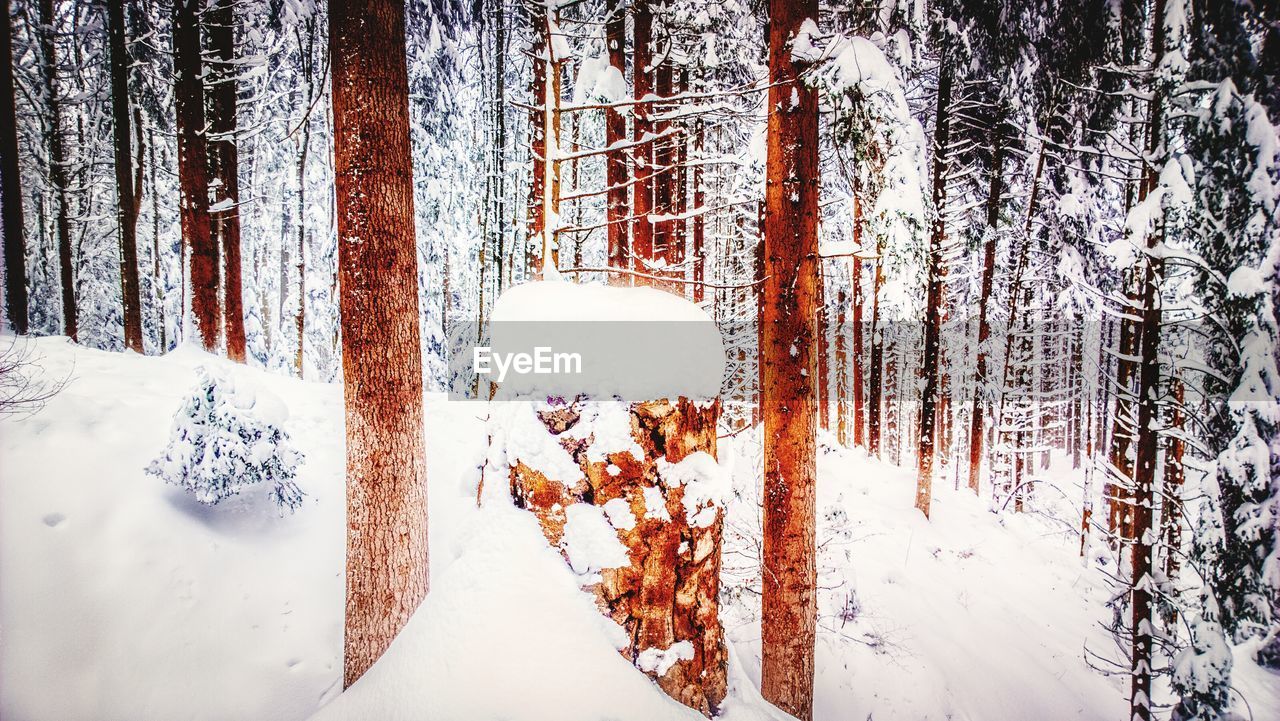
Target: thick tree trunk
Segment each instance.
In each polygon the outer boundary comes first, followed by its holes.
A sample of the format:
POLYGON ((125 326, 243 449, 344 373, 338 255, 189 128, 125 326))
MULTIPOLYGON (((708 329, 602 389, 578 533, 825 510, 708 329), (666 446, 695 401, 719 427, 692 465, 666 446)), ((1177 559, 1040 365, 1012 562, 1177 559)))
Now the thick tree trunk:
POLYGON ((805 19, 818 20, 817 0, 771 0, 769 8, 769 58, 770 74, 764 230, 764 270, 762 323, 764 487, 761 692, 766 699, 800 719, 812 718, 815 628, 816 624, 815 485, 817 399, 814 381, 818 343, 816 321, 818 297, 817 234, 819 185, 817 92, 798 77, 801 69, 793 61, 791 44, 805 19))
POLYGON ((67 156, 63 134, 63 119, 62 104, 57 85, 59 63, 54 28, 55 21, 53 0, 40 0, 38 8, 42 27, 38 34, 43 62, 42 75, 50 117, 50 129, 47 136, 47 145, 49 161, 49 179, 54 191, 56 205, 55 226, 61 288, 61 300, 64 333, 74 342, 78 337, 78 325, 75 280, 70 224, 69 195, 67 189, 67 156))
POLYGON ((245 360, 246 345, 242 294, 237 139, 237 96, 238 70, 235 61, 235 30, 237 21, 232 0, 218 0, 207 12, 207 24, 210 49, 216 59, 212 66, 214 71, 209 106, 209 149, 213 190, 213 201, 219 209, 211 214, 212 231, 215 245, 221 249, 223 264, 223 325, 227 357, 242 364, 245 360))
POLYGON ((385 650, 428 592, 427 506, 423 430, 423 394, 404 18, 404 5, 396 0, 354 0, 330 5, 330 43, 344 391, 347 435, 347 590, 344 655, 344 686, 351 686, 385 650))
POLYGON ((939 83, 937 91, 936 130, 933 171, 933 200, 936 216, 933 222, 926 254, 926 302, 923 359, 924 384, 919 417, 918 475, 915 505, 927 518, 930 512, 932 483, 936 458, 935 447, 937 434, 936 415, 941 370, 938 358, 940 347, 940 330, 942 307, 942 247, 945 240, 946 175, 947 171, 946 155, 949 144, 950 130, 949 112, 952 83, 952 69, 948 60, 944 58, 941 65, 939 83))
POLYGON ((188 259, 191 313, 198 330, 203 348, 209 352, 217 352, 222 323, 219 287, 219 251, 212 233, 209 206, 209 164, 205 125, 205 90, 198 11, 202 4, 201 0, 173 0, 173 44, 175 79, 174 91, 177 128, 178 163, 181 227, 188 259))
POLYGON ((141 169, 133 166, 131 116, 127 82, 129 62, 126 46, 126 32, 123 6, 119 3, 107 3, 107 13, 110 59, 114 152, 117 198, 117 214, 121 277, 124 341, 126 348, 140 354, 144 352, 142 332, 141 300, 136 231, 139 208, 138 189, 141 169))
MULTIPOLYGON (((608 260, 610 268, 629 268, 628 257, 629 251, 627 218, 629 211, 627 184, 628 175, 626 151, 618 149, 608 153, 606 161, 607 207, 608 230, 607 235, 608 260)), ((625 79, 625 11, 619 7, 619 0, 607 0, 606 6, 607 14, 605 29, 609 64, 625 79)), ((611 147, 622 142, 626 135, 626 118, 615 109, 606 109, 605 145, 611 147)))
POLYGON ((985 405, 984 401, 985 389, 988 379, 988 363, 991 328, 987 310, 991 300, 994 278, 997 233, 1003 188, 1002 134, 998 128, 993 134, 992 164, 986 209, 986 228, 983 240, 983 265, 979 306, 976 370, 970 420, 968 486, 976 495, 980 491, 980 474, 983 452, 985 405))
POLYGON ((13 331, 21 336, 29 332, 29 299, 27 285, 25 241, 20 172, 18 162, 17 122, 12 57, 12 32, 8 0, 0 0, 0 59, 0 219, 3 235, 6 316, 13 331))
POLYGON ((674 481, 671 467, 700 452, 715 457, 719 404, 700 404, 682 398, 675 402, 666 400, 627 404, 587 402, 538 413, 541 422, 574 457, 585 478, 575 481, 550 478, 518 458, 512 459, 511 484, 516 503, 536 514, 545 536, 553 546, 563 547, 566 522, 574 504, 588 504, 604 509, 631 563, 599 570, 601 580, 590 587, 599 608, 625 631, 627 642, 620 653, 649 674, 668 695, 707 716, 714 715, 727 692, 727 652, 718 613, 718 600, 723 514, 717 507, 690 512, 684 502, 688 486, 674 481), (601 461, 590 461, 593 438, 576 438, 571 431, 585 413, 627 413, 632 438, 643 452, 639 459, 630 451, 604 453, 601 461), (692 647, 663 674, 645 662, 649 657, 672 649, 681 643, 692 647), (712 508, 710 521, 703 516, 712 508))

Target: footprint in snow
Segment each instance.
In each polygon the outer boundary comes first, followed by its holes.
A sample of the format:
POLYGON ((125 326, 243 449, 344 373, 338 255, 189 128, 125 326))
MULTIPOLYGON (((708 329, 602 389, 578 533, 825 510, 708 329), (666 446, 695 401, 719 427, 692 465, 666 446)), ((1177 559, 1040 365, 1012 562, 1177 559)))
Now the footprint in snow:
POLYGON ((45 525, 51 528, 55 528, 63 524, 67 517, 61 513, 54 512, 43 516, 42 521, 45 525))

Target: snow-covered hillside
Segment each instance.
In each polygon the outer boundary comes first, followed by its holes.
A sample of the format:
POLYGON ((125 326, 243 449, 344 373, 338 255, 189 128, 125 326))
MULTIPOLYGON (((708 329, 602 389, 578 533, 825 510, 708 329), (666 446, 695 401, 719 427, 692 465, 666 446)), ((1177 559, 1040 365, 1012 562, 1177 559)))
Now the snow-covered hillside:
MULTIPOLYGON (((530 516, 504 502, 475 503, 483 450, 485 404, 430 398, 427 408, 432 587, 427 600, 385 657, 352 690, 340 695, 344 518, 342 388, 284 379, 185 349, 161 358, 93 351, 48 337, 35 342, 46 376, 69 384, 35 416, 0 421, 0 717, 9 721, 236 719, 506 719, 551 720, 701 718, 669 699, 613 650, 608 628, 530 516), (281 517, 262 490, 209 509, 143 471, 166 443, 173 414, 193 384, 198 364, 218 365, 240 385, 278 396, 289 413, 284 426, 306 458, 296 481, 308 497, 298 513, 281 517)), ((912 508, 914 485, 909 474, 850 451, 833 450, 821 457, 819 496, 822 586, 815 717, 819 719, 1119 719, 1127 711, 1121 680, 1108 680, 1086 665, 1084 647, 1106 652, 1109 636, 1098 626, 1104 577, 1078 558, 1078 540, 1049 518, 993 514, 969 494, 938 487, 929 523, 912 508)), ((784 718, 758 699, 759 640, 749 528, 755 520, 751 441, 744 435, 724 442, 723 461, 733 465, 741 497, 731 506, 726 544, 726 624, 732 644, 731 690, 724 716, 731 721, 784 718)), ((1259 720, 1280 707, 1280 681, 1238 653, 1235 680, 1259 720)))

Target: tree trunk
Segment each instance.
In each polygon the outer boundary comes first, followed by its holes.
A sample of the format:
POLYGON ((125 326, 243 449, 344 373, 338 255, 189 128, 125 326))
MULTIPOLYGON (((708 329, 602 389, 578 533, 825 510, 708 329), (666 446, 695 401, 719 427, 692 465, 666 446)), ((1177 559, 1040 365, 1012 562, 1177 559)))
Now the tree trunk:
POLYGON ((423 393, 404 18, 404 5, 397 0, 354 0, 331 5, 329 16, 342 350, 347 442, 347 589, 344 656, 344 686, 351 686, 385 650, 428 592, 426 478, 423 432, 423 393))
POLYGON ((829 430, 830 424, 830 349, 828 311, 826 300, 825 261, 819 258, 816 264, 818 268, 817 293, 817 305, 815 326, 818 337, 818 371, 817 378, 819 427, 823 430, 829 430))
POLYGON ((834 353, 836 362, 835 381, 837 440, 841 447, 847 447, 849 443, 848 426, 849 419, 848 396, 848 377, 849 357, 844 330, 847 322, 847 309, 848 297, 844 287, 840 286, 837 291, 834 353))
POLYGON ((884 367, 882 330, 879 325, 879 301, 883 279, 883 248, 880 247, 874 270, 871 295, 872 311, 870 330, 871 345, 868 362, 868 397, 866 410, 868 449, 872 455, 881 458, 881 441, 882 391, 884 367))
POLYGON ((209 105, 209 150, 214 202, 218 209, 210 214, 215 246, 221 249, 223 264, 223 326, 227 357, 242 364, 245 360, 245 339, 241 271, 240 226, 238 200, 237 105, 237 89, 238 71, 235 65, 235 38, 236 18, 233 6, 235 0, 217 0, 207 12, 207 22, 209 45, 215 60, 211 67, 212 84, 209 105))
POLYGON ((996 244, 1003 185, 1002 135, 999 128, 993 134, 992 165, 986 209, 986 229, 983 240, 983 269, 981 279, 981 294, 978 306, 979 320, 975 379, 970 421, 969 473, 968 486, 977 495, 980 488, 980 473, 983 451, 985 404, 984 399, 985 386, 988 381, 988 362, 991 331, 987 310, 990 303, 994 279, 996 244))
POLYGON ((17 123, 14 80, 12 62, 12 32, 8 0, 0 0, 0 19, 3 25, 0 29, 0 225, 2 225, 5 272, 5 307, 10 326, 16 334, 23 335, 29 333, 29 299, 27 287, 26 258, 20 171, 18 161, 17 123))
MULTIPOLYGON (((607 209, 607 242, 609 266, 615 268, 627 268, 629 251, 627 218, 629 209, 628 204, 627 180, 628 176, 626 151, 620 149, 609 152, 606 161, 607 209)), ((619 76, 625 78, 625 12, 619 8, 619 0, 607 0, 606 7, 607 15, 605 28, 609 64, 618 71, 619 76)), ((611 108, 606 110, 605 140, 608 147, 622 143, 626 134, 626 119, 620 112, 611 108)))
POLYGON ((711 717, 727 694, 727 651, 718 614, 718 599, 723 513, 716 507, 713 520, 703 519, 705 509, 691 515, 683 501, 687 487, 665 477, 671 467, 700 452, 715 457, 719 404, 704 405, 683 399, 628 404, 590 401, 538 413, 539 419, 572 455, 585 477, 575 482, 548 477, 518 458, 512 458, 511 485, 516 504, 536 514, 548 542, 561 548, 570 509, 579 503, 605 508, 631 563, 619 567, 599 569, 600 581, 590 587, 599 608, 622 628, 628 641, 620 653, 645 670, 670 697, 711 717), (593 463, 588 454, 593 438, 572 438, 572 429, 591 405, 595 414, 626 413, 632 437, 643 452, 639 459, 630 451, 612 453, 593 463), (647 657, 687 642, 693 650, 662 674, 644 665, 647 657))
POLYGON ((42 76, 50 117, 50 128, 47 138, 49 161, 49 179, 53 187, 57 209, 55 217, 64 333, 74 342, 78 337, 78 326, 76 294, 69 211, 69 198, 67 188, 67 156, 63 134, 62 105, 57 83, 59 65, 54 27, 55 23, 53 0, 40 0, 38 9, 42 28, 38 34, 43 61, 42 76))
POLYGON ((927 518, 930 512, 932 483, 935 463, 936 413, 941 368, 938 359, 940 347, 940 330, 942 307, 941 269, 943 244, 945 239, 946 174, 947 170, 946 155, 949 144, 950 128, 949 111, 952 80, 952 69, 948 60, 944 58, 941 64, 937 98, 933 190, 933 200, 936 216, 932 225, 926 259, 926 302, 923 362, 924 387, 920 407, 919 425, 918 476, 915 505, 927 518))
POLYGON ((191 314, 199 332, 202 346, 207 352, 217 352, 222 323, 219 288, 219 250, 212 233, 209 206, 209 162, 205 126, 205 94, 198 9, 204 5, 200 0, 173 0, 173 48, 175 79, 174 87, 177 135, 181 227, 188 258, 191 314))
MULTIPOLYGON (((852 408, 853 442, 856 447, 866 447, 866 410, 863 383, 863 359, 864 351, 863 314, 862 306, 865 299, 862 287, 863 219, 863 211, 860 185, 856 172, 853 178, 853 231, 854 243, 858 250, 852 259, 850 277, 852 308, 852 344, 850 366, 852 389, 852 408)), ((843 321, 838 326, 838 332, 843 333, 843 321)))
POLYGON ((123 6, 119 3, 107 3, 107 20, 109 41, 115 170, 117 199, 117 216, 120 257, 124 342, 126 348, 140 354, 144 352, 142 332, 141 301, 136 230, 139 211, 138 184, 133 165, 131 115, 127 81, 129 62, 126 46, 126 32, 123 6))
POLYGON ((818 342, 816 320, 818 296, 817 233, 819 185, 817 92, 798 77, 802 69, 793 62, 791 44, 805 19, 818 20, 817 0, 771 0, 769 8, 769 57, 770 77, 764 229, 765 246, 762 323, 764 486, 761 691, 765 699, 804 721, 812 717, 816 599, 815 525, 816 402, 814 380, 818 342))
MULTIPOLYGON (((546 215, 545 201, 547 178, 546 166, 547 136, 543 110, 531 111, 529 127, 531 160, 532 164, 529 197, 526 279, 538 276, 540 263, 532 249, 544 246, 546 215)), ((542 109, 547 97, 547 64, 543 58, 550 51, 546 44, 546 8, 535 5, 531 7, 531 24, 533 28, 533 44, 531 50, 531 106, 542 109)))
MULTIPOLYGON (((652 167, 653 163, 653 143, 644 141, 654 130, 649 120, 650 108, 647 103, 638 103, 634 106, 633 139, 635 145, 632 149, 634 176, 632 195, 633 209, 633 221, 631 242, 632 268, 637 271, 648 272, 648 263, 654 259, 654 230, 649 217, 653 209, 652 167)), ((653 93, 651 74, 652 52, 650 47, 652 30, 652 16, 648 0, 636 0, 633 4, 633 96, 637 101, 653 93)))

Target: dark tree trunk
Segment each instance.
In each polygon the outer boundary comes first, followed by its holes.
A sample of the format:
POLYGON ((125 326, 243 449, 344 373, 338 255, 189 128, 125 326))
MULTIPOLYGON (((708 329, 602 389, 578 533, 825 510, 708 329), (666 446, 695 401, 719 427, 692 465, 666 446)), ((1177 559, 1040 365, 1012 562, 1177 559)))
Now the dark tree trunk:
POLYGON ((815 391, 818 287, 817 238, 819 177, 817 92, 798 77, 802 69, 793 62, 791 44, 805 19, 818 20, 817 0, 771 0, 769 8, 769 54, 770 82, 768 102, 766 196, 764 222, 764 269, 762 326, 764 483, 761 692, 766 699, 804 721, 812 717, 816 599, 815 525, 815 483, 817 399, 815 391))
POLYGON ((428 592, 428 569, 426 483, 423 430, 423 394, 405 36, 403 3, 396 0, 355 0, 330 5, 330 43, 341 315, 347 446, 347 586, 343 684, 350 687, 385 650, 428 592))
MULTIPOLYGON (((541 271, 540 252, 534 252, 535 248, 543 248, 546 217, 545 209, 547 148, 546 125, 541 110, 531 112, 529 129, 532 166, 529 196, 526 278, 538 277, 541 271)), ((530 22, 533 29, 533 44, 531 50, 531 107, 542 108, 547 98, 547 63, 544 56, 551 51, 546 42, 546 8, 534 6, 531 10, 530 22)))
POLYGON ((879 302, 883 280, 883 248, 881 247, 874 269, 871 295, 872 311, 870 329, 870 349, 868 363, 868 396, 866 409, 868 449, 870 453, 878 458, 882 458, 881 447, 882 388, 884 371, 883 364, 883 346, 882 331, 879 324, 879 302))
POLYGON ((227 357, 236 362, 244 363, 246 345, 242 296, 237 139, 237 94, 238 72, 234 64, 236 19, 233 0, 218 0, 207 12, 207 23, 210 48, 216 60, 212 67, 214 72, 209 105, 209 150, 214 189, 214 202, 220 208, 210 216, 215 245, 221 249, 223 263, 224 305, 223 324, 227 357))
POLYGON ((926 259, 926 287, 927 291, 922 372, 924 377, 924 387, 920 407, 918 434, 918 477, 915 505, 927 518, 930 512, 932 484, 935 464, 936 414, 940 375, 938 356, 940 348, 940 330, 942 307, 942 248, 945 238, 946 175, 947 171, 946 158, 950 134, 950 99, 952 88, 952 69, 949 61, 943 58, 937 92, 936 129, 933 170, 933 200, 936 216, 932 225, 926 259))
POLYGON ((40 0, 39 12, 42 28, 38 35, 43 60, 42 75, 50 116, 50 127, 47 138, 49 161, 49 178, 54 191, 56 206, 55 225, 59 264, 64 334, 74 341, 78 339, 78 321, 67 186, 67 156, 63 134, 62 105, 57 86, 58 60, 54 31, 55 18, 53 0, 40 0))
POLYGON ((3 227, 3 248, 5 268, 6 316, 14 332, 22 336, 29 332, 29 319, 24 227, 20 173, 18 162, 18 148, 15 91, 12 62, 12 32, 8 0, 0 0, 0 96, 0 221, 3 227))
POLYGON ((181 227, 188 258, 191 313, 198 330, 203 348, 210 352, 217 352, 221 325, 219 282, 219 251, 212 233, 209 206, 209 166, 205 124, 205 95, 198 10, 202 0, 173 0, 173 42, 175 81, 174 93, 177 128, 178 163, 181 227))
POLYGON ((118 199, 117 216, 119 237, 124 337, 125 347, 140 354, 144 352, 142 330, 141 299, 136 230, 139 211, 139 185, 141 168, 133 166, 131 116, 127 82, 129 61, 126 45, 126 30, 122 3, 108 2, 107 17, 109 42, 116 186, 118 199))

